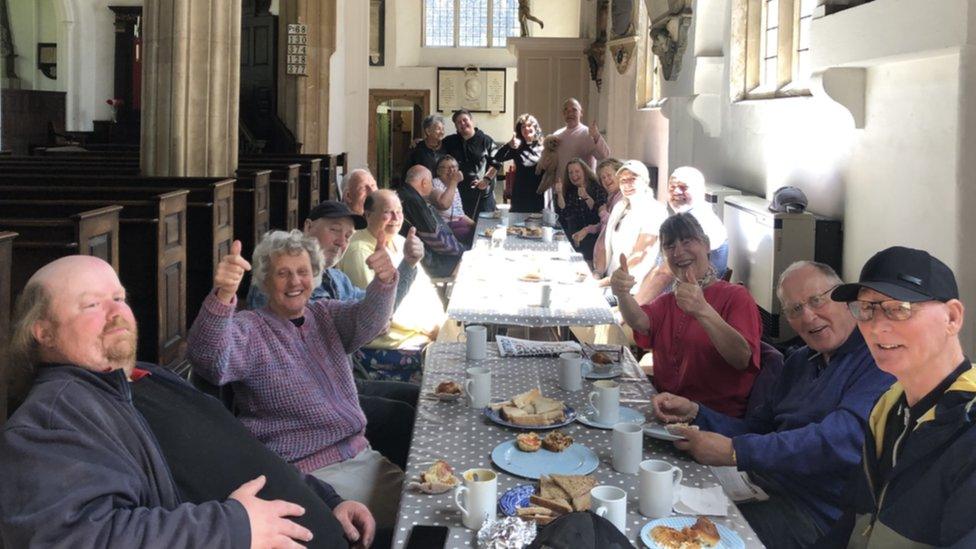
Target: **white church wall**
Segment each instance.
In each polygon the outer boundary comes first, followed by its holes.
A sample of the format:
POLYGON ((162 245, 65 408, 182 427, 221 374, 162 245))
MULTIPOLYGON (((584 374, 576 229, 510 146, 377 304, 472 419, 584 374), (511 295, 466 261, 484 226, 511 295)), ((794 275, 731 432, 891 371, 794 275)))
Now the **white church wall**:
POLYGON ((14 62, 15 71, 20 80, 21 88, 26 89, 50 91, 64 91, 65 87, 62 79, 49 79, 37 67, 37 43, 58 43, 57 22, 54 0, 16 1, 8 3, 10 23, 14 49, 17 56, 14 62))

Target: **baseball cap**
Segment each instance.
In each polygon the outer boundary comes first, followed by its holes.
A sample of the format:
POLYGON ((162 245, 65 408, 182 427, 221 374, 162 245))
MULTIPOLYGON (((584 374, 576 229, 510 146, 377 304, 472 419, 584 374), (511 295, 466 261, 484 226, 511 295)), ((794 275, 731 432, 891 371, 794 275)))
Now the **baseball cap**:
POLYGON ((804 192, 800 189, 794 186, 784 186, 775 191, 769 207, 770 211, 778 213, 800 213, 804 212, 808 204, 808 200, 804 192))
POLYGON ((338 218, 347 217, 352 219, 355 229, 359 230, 366 228, 367 223, 364 217, 353 212, 349 209, 347 205, 338 201, 328 200, 320 203, 312 208, 307 218, 312 221, 322 218, 338 218))
POLYGON ((649 181, 649 172, 646 165, 642 162, 638 160, 626 160, 616 172, 618 176, 623 170, 629 171, 634 174, 639 178, 644 180, 645 182, 649 181))
POLYGON ((862 269, 858 282, 838 286, 831 294, 832 300, 840 302, 856 301, 860 288, 869 288, 886 295, 895 300, 910 302, 935 301, 945 302, 952 299, 958 299, 959 293, 955 277, 949 267, 926 251, 897 246, 888 248, 876 254, 867 261, 862 269))

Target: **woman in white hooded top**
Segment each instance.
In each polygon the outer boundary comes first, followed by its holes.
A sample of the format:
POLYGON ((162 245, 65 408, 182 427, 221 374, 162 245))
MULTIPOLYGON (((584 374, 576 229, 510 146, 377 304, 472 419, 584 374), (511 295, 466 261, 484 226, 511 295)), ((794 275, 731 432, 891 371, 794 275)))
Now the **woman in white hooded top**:
MULTIPOLYGON (((659 252, 658 238, 660 225, 667 217, 666 207, 657 200, 650 186, 649 174, 646 166, 638 160, 628 160, 618 169, 616 176, 620 189, 621 197, 616 203, 610 213, 607 222, 604 242, 608 274, 613 272, 619 267, 621 253, 626 256, 629 271, 637 280, 641 280, 656 264, 659 252)), ((635 285, 634 292, 639 289, 635 285)))

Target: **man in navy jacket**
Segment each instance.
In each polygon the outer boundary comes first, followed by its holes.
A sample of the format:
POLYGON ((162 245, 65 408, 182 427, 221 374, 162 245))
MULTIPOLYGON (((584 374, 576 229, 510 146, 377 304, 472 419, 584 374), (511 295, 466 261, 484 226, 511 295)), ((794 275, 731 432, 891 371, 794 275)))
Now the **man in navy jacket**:
POLYGON ((206 547, 241 548, 310 546, 331 547, 371 543, 376 523, 362 503, 342 500, 328 485, 304 475, 265 448, 218 401, 199 392, 165 369, 136 361, 136 325, 123 288, 111 266, 92 256, 70 256, 50 263, 33 275, 20 297, 10 349, 12 364, 33 377, 29 394, 0 432, 0 534, 5 547, 206 547))
POLYGON ((678 448, 688 451, 698 462, 709 465, 732 466, 749 473, 751 479, 770 495, 770 500, 740 505, 741 511, 766 546, 781 548, 808 546, 823 535, 840 516, 845 483, 860 460, 860 451, 864 436, 861 425, 877 398, 892 384, 893 378, 878 369, 846 305, 832 301, 829 293, 842 282, 829 266, 804 260, 788 267, 781 275, 777 289, 787 321, 807 344, 789 356, 781 374, 756 406, 742 419, 732 418, 678 396, 665 393, 654 397, 653 406, 658 419, 665 422, 692 422, 701 429, 672 428, 688 440, 675 442, 678 448))

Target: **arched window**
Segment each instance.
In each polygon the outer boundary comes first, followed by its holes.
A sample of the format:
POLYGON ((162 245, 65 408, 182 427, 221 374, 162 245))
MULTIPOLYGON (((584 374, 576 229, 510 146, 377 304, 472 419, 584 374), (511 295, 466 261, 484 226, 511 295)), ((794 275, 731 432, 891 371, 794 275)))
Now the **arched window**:
POLYGON ((422 42, 424 47, 505 47, 509 36, 519 36, 518 0, 423 0, 423 15, 424 29, 422 42))

